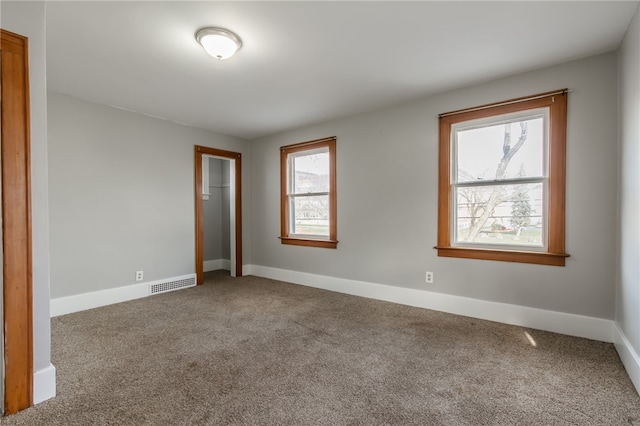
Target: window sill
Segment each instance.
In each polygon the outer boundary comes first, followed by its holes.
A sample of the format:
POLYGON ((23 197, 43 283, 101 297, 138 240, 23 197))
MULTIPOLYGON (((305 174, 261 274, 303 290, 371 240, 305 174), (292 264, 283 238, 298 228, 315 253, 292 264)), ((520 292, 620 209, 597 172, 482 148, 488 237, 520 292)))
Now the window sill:
POLYGON ((304 238, 280 237, 282 244, 291 245, 304 246, 335 249, 337 248, 338 241, 332 240, 308 239, 304 238))
POLYGON ((433 248, 438 249, 438 256, 443 257, 449 257, 488 260, 512 262, 536 264, 555 266, 565 266, 565 260, 570 254, 560 253, 522 251, 513 251, 489 249, 482 249, 454 247, 441 247, 437 246, 433 248))

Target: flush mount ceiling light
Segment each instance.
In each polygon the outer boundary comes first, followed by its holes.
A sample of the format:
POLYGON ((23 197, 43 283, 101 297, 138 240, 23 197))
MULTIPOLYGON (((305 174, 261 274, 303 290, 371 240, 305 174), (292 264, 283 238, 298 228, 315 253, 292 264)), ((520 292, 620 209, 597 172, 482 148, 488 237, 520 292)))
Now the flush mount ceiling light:
POLYGON ((208 54, 220 60, 229 58, 235 54, 242 46, 242 41, 237 35, 230 31, 222 28, 208 27, 210 28, 203 28, 196 33, 196 39, 203 47, 208 54))

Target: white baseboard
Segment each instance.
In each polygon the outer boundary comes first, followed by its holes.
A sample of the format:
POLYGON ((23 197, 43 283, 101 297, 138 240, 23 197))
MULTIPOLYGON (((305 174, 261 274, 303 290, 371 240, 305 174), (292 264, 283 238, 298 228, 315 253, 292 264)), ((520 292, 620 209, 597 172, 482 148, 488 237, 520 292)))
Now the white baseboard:
POLYGON ((57 298, 50 300, 50 316, 53 317, 95 308, 136 299, 149 296, 149 285, 146 283, 140 283, 131 285, 75 295, 57 298))
POLYGON ((253 273, 253 269, 254 265, 249 264, 247 265, 243 265, 242 268, 242 274, 243 276, 248 275, 253 275, 260 276, 256 273, 253 273))
POLYGON ((140 283, 109 289, 69 296, 52 299, 50 301, 50 316, 53 317, 123 302, 150 296, 150 286, 159 283, 171 281, 177 281, 191 278, 195 278, 195 274, 187 274, 187 275, 140 283))
POLYGON ((640 393, 640 357, 631 344, 617 323, 615 325, 615 347, 626 370, 637 391, 640 393))
POLYGON ((56 396, 56 368, 50 363, 49 366, 43 369, 34 372, 33 383, 33 403, 38 404, 56 396))
POLYGON ((208 260, 203 262, 203 271, 205 272, 219 270, 230 270, 230 260, 226 259, 216 259, 214 260, 208 260))
POLYGON ((522 306, 476 299, 427 291, 318 275, 256 265, 244 265, 243 274, 253 275, 348 294, 391 302, 476 318, 558 333, 612 343, 614 338, 614 322, 610 320, 522 306))

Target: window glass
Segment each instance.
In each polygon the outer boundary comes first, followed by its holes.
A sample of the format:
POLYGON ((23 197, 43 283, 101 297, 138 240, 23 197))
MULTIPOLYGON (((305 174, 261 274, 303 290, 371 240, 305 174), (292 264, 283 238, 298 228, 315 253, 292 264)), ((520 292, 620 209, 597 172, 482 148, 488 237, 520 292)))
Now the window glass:
POLYGON ((329 153, 327 148, 325 152, 321 152, 308 155, 299 155, 293 156, 294 184, 291 193, 296 194, 300 194, 322 192, 329 192, 329 153))
POLYGON ((539 183, 462 187, 457 187, 457 218, 455 232, 455 242, 462 243, 488 245, 511 245, 537 247, 541 248, 545 246, 544 227, 544 197, 543 184, 539 183), (505 201, 496 204, 491 211, 487 211, 488 203, 492 196, 505 201))
POLYGON ((329 198, 327 194, 320 196, 300 196, 291 198, 291 209, 292 213, 291 217, 292 223, 290 225, 294 235, 308 235, 329 237, 329 198))
POLYGON ((507 246, 511 245, 544 248, 547 222, 545 184, 547 175, 545 119, 549 112, 544 109, 539 111, 527 111, 525 115, 501 115, 473 121, 456 123, 452 130, 452 150, 455 154, 452 160, 457 166, 453 168, 453 200, 456 206, 452 211, 454 226, 452 230, 454 244, 462 244, 507 246))
POLYGON ((457 143, 457 182, 463 182, 481 180, 506 179, 524 177, 542 177, 545 173, 545 139, 544 116, 539 116, 532 118, 524 118, 519 120, 470 128, 463 128, 456 131, 454 135, 457 143), (506 168, 502 170, 498 167, 501 160, 522 141, 513 157, 509 159, 506 168))

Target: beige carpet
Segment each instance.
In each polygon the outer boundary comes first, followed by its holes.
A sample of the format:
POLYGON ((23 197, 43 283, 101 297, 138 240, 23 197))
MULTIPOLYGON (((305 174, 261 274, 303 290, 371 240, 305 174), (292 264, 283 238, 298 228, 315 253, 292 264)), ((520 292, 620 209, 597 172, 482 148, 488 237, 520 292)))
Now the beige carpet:
POLYGON ((253 277, 230 279, 223 271, 207 274, 206 285, 52 319, 52 361, 57 369, 58 397, 2 420, 5 425, 259 425, 617 425, 640 424, 640 400, 611 344, 587 340, 387 303, 253 277))

